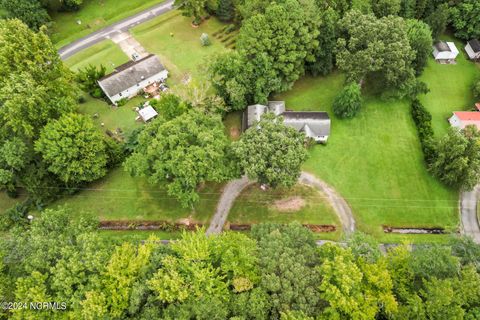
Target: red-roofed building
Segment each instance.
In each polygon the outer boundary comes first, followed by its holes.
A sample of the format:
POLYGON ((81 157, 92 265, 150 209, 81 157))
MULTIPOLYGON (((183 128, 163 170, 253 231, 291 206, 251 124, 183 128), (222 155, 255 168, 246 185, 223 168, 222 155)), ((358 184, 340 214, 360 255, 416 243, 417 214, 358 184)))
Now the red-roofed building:
POLYGON ((454 127, 456 127, 460 129, 464 129, 466 126, 471 125, 475 125, 480 131, 480 112, 462 111, 456 111, 458 112, 453 112, 453 116, 449 118, 449 123, 454 127))
POLYGON ((480 102, 476 102, 478 103, 475 103, 475 107, 479 112, 480 110, 480 102))

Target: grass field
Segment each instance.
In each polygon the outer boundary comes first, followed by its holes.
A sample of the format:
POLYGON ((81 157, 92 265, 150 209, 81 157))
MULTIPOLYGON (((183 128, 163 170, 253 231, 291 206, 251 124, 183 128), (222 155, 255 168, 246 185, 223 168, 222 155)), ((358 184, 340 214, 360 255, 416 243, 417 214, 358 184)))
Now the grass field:
POLYGON ((86 35, 127 17, 146 9, 156 4, 163 2, 163 0, 85 0, 79 11, 73 12, 61 12, 52 14, 52 19, 55 22, 51 38, 58 48, 86 35), (81 24, 76 24, 79 19, 81 24))
POLYGON ((96 44, 89 48, 85 49, 70 57, 64 62, 72 71, 77 71, 91 65, 98 66, 105 65, 107 74, 112 72, 114 68, 129 61, 129 59, 125 53, 121 50, 119 46, 114 43, 110 40, 105 40, 96 44))
MULTIPOLYGON (((441 136, 446 133, 449 126, 447 119, 452 115, 452 111, 472 110, 474 107, 474 102, 471 88, 474 81, 480 74, 480 68, 474 66, 475 64, 467 60, 466 52, 463 50, 464 44, 455 40, 456 45, 460 52, 457 58, 457 64, 453 65, 443 65, 436 63, 433 59, 429 59, 428 65, 420 79, 429 85, 430 92, 426 95, 421 97, 421 101, 432 114, 434 131, 437 136, 441 136)), ((454 40, 450 37, 446 36, 441 39, 454 40)))
POLYGON ((113 240, 122 241, 138 242, 140 241, 147 240, 150 236, 154 236, 160 240, 172 240, 181 238, 182 233, 180 232, 153 231, 149 230, 150 231, 136 230, 121 231, 113 230, 100 230, 99 235, 104 238, 113 240))
POLYGON ((275 190, 271 189, 266 191, 261 191, 258 185, 253 185, 246 188, 236 200, 229 214, 228 221, 235 224, 255 224, 267 222, 286 224, 295 221, 304 224, 333 225, 337 225, 337 231, 331 234, 323 233, 322 236, 326 235, 330 238, 339 238, 341 233, 341 226, 338 219, 329 203, 325 200, 325 196, 316 190, 307 186, 301 185, 297 185, 290 189, 284 189, 280 188, 275 190), (303 205, 298 204, 303 200, 303 205))
MULTIPOLYGON (((358 229, 369 233, 384 241, 396 237, 383 234, 382 225, 419 227, 437 226, 455 229, 458 222, 458 212, 457 208, 458 192, 446 188, 428 174, 423 161, 415 127, 411 118, 408 102, 387 102, 371 97, 367 97, 363 109, 353 120, 339 120, 333 117, 332 122, 331 135, 327 146, 315 146, 310 152, 310 158, 304 166, 305 170, 315 174, 336 188, 353 209, 356 218, 358 229)), ((305 78, 297 82, 293 90, 274 98, 286 100, 287 108, 297 110, 326 110, 333 116, 331 105, 335 95, 343 86, 343 76, 335 73, 325 78, 305 78)), ((448 105, 455 105, 456 101, 452 100, 448 105)))
POLYGON ((180 219, 190 219, 194 222, 204 223, 208 222, 216 206, 221 186, 214 184, 208 184, 199 191, 201 199, 194 209, 185 209, 180 206, 177 200, 166 194, 166 190, 159 186, 150 185, 144 178, 133 178, 121 168, 115 168, 107 176, 92 184, 77 194, 60 200, 49 206, 65 205, 77 212, 88 212, 96 214, 102 220, 162 220, 174 222, 180 219))
POLYGON ((149 52, 157 54, 162 62, 169 71, 169 79, 176 83, 180 83, 181 79, 187 74, 191 76, 193 80, 204 79, 204 69, 206 59, 216 53, 227 50, 222 44, 211 36, 211 34, 225 25, 213 17, 203 22, 197 29, 190 26, 191 18, 182 16, 178 10, 176 10, 158 17, 152 20, 132 29, 131 32, 134 36, 149 52), (211 46, 201 47, 199 38, 202 33, 210 34, 211 46))

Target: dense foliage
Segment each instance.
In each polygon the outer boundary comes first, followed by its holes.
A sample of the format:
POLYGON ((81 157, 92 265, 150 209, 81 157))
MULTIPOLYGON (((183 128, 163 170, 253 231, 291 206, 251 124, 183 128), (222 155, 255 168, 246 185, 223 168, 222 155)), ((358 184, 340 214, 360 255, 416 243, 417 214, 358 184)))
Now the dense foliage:
POLYGON ((359 85, 355 83, 350 83, 344 87, 340 93, 335 97, 333 104, 333 110, 336 116, 343 118, 351 118, 355 116, 359 111, 362 104, 361 89, 359 85))
POLYGON ((161 182, 165 184, 169 195, 177 198, 183 206, 190 206, 200 198, 196 190, 200 184, 206 182, 220 182, 229 178, 231 169, 228 154, 229 141, 225 135, 220 116, 207 114, 196 110, 192 110, 169 121, 160 117, 149 123, 138 137, 138 144, 133 154, 126 160, 125 167, 132 175, 147 177, 150 183, 157 184, 161 182))
POLYGON ((435 156, 434 143, 434 135, 432 125, 431 123, 432 117, 430 113, 421 103, 417 98, 411 103, 411 111, 412 117, 417 128, 418 134, 425 160, 427 164, 431 162, 435 156))
POLYGON ((42 7, 38 0, 18 0, 14 1, 10 0, 0 0, 0 8, 2 8, 7 12, 6 17, 11 19, 15 18, 20 20, 30 27, 32 29, 38 31, 42 25, 47 25, 50 21, 50 17, 46 9, 42 7))
POLYGON ((97 98, 101 98, 105 96, 97 81, 106 75, 106 68, 104 65, 100 65, 98 68, 94 65, 90 65, 80 70, 76 75, 76 78, 80 85, 83 90, 89 93, 92 97, 97 98))
POLYGON ((453 239, 450 245, 420 245, 413 249, 405 244, 389 248, 385 254, 381 253, 376 242, 366 235, 357 234, 347 240, 345 247, 332 244, 317 245, 312 233, 298 224, 286 226, 267 224, 254 226, 250 236, 232 232, 206 237, 202 231, 183 234, 182 239, 165 246, 152 237, 141 243, 121 242, 106 240, 95 231, 98 222, 89 216, 75 214, 62 209, 46 211, 35 217, 30 225, 13 230, 11 237, 0 239, 0 292, 6 301, 54 301, 65 304, 65 310, 0 309, 0 318, 25 319, 305 319, 477 319, 480 308, 480 247, 467 238, 453 239))
POLYGON ((282 117, 277 117, 272 113, 268 113, 263 115, 261 120, 253 125, 241 136, 240 140, 233 144, 233 151, 243 172, 251 179, 256 180, 262 184, 266 184, 272 187, 283 186, 290 187, 294 185, 299 177, 302 163, 307 159, 307 152, 305 146, 305 135, 291 127, 284 125, 282 117))

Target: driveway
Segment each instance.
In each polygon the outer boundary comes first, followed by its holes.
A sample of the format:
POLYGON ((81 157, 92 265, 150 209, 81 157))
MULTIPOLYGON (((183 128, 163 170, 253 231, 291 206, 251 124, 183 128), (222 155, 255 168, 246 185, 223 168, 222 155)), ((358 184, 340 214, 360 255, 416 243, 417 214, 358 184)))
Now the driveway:
POLYGON ((173 9, 173 4, 174 0, 166 0, 166 1, 120 21, 90 34, 71 43, 63 47, 58 50, 61 59, 64 60, 76 53, 93 45, 105 39, 111 39, 139 24, 150 20, 173 9))
POLYGON ((121 32, 117 34, 111 38, 113 42, 117 44, 126 55, 132 60, 132 54, 137 53, 140 58, 147 57, 148 53, 144 47, 128 32, 121 32))
POLYGON ((477 203, 480 197, 480 185, 477 185, 472 191, 466 192, 462 192, 460 197, 462 233, 468 236, 472 237, 475 242, 480 244, 480 228, 477 216, 477 203))

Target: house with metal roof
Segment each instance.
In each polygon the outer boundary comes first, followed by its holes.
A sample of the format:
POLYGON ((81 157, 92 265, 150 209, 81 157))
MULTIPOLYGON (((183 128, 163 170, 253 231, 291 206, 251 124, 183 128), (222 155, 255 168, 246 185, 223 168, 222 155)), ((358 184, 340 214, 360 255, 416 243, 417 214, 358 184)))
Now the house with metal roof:
POLYGON ((98 83, 100 87, 113 104, 117 104, 118 101, 124 98, 128 99, 133 97, 142 92, 144 88, 155 83, 165 81, 168 76, 168 72, 162 64, 156 55, 151 54, 137 61, 130 61, 118 67, 110 74, 98 80, 98 83))
POLYGON ((452 42, 439 41, 434 44, 433 49, 433 55, 436 61, 442 63, 454 63, 456 58, 459 53, 459 52, 454 43, 452 42))
POLYGON ((243 129, 246 130, 260 120, 263 114, 270 112, 282 117, 284 124, 293 128, 319 143, 326 143, 330 134, 330 129, 331 121, 327 112, 305 111, 286 111, 285 105, 285 101, 269 101, 267 105, 257 104, 248 106, 243 118, 243 129))
POLYGON ((471 60, 480 60, 480 41, 477 39, 473 39, 469 41, 468 41, 466 47, 465 45, 465 50, 471 60))

